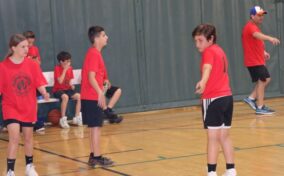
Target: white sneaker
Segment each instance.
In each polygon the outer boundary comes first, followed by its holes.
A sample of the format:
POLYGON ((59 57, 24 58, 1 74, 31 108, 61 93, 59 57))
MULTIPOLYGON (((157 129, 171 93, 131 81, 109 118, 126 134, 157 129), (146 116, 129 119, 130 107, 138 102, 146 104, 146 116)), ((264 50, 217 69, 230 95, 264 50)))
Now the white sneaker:
POLYGON ((226 172, 221 176, 237 176, 237 173, 235 168, 231 169, 227 169, 226 172))
POLYGON ((207 176, 217 176, 217 173, 213 171, 209 172, 208 172, 207 176))
POLYGON ((15 176, 15 175, 14 171, 10 170, 9 170, 6 175, 7 176, 15 176))
POLYGON ((70 128, 70 127, 67 121, 67 116, 63 116, 65 117, 60 118, 59 123, 62 128, 70 128))
POLYGON ((38 176, 37 171, 36 173, 35 168, 33 164, 32 163, 27 165, 26 166, 26 170, 25 175, 28 176, 38 176))
POLYGON ((79 115, 74 117, 73 120, 73 124, 80 126, 82 126, 83 125, 82 120, 81 112, 79 115))

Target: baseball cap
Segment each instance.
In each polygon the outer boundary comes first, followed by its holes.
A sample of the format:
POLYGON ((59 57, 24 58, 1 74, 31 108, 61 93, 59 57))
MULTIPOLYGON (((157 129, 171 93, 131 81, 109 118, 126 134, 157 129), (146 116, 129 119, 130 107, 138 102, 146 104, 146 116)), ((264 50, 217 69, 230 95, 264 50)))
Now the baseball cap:
POLYGON ((263 10, 260 6, 255 6, 251 8, 250 11, 250 15, 260 15, 267 14, 267 11, 263 10))

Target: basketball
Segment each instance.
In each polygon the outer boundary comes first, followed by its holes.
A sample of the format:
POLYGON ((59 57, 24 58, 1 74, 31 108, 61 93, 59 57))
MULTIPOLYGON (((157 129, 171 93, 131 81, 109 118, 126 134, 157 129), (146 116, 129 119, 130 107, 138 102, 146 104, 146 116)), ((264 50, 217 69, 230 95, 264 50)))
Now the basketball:
POLYGON ((61 116, 61 114, 60 110, 56 109, 51 109, 53 110, 49 111, 48 116, 48 121, 52 123, 52 125, 58 125, 59 124, 59 120, 61 116))

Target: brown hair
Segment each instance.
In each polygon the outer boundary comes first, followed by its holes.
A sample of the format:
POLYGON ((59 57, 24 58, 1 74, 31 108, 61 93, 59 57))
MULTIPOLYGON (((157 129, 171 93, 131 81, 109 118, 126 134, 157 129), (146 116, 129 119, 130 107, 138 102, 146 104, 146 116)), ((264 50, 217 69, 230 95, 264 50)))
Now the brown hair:
POLYGON ((7 54, 6 57, 9 57, 13 55, 13 52, 12 47, 15 47, 16 46, 23 41, 26 40, 26 37, 21 34, 15 34, 10 37, 9 45, 9 49, 7 54))
POLYGON ((35 35, 33 31, 26 31, 22 34, 28 39, 31 38, 35 38, 35 35))
POLYGON ((100 26, 91 26, 88 31, 88 35, 89 39, 92 44, 94 43, 94 38, 99 36, 99 35, 103 30, 104 32, 104 28, 100 26))
POLYGON ((213 43, 216 43, 217 38, 216 33, 216 29, 214 25, 208 24, 201 24, 199 25, 193 30, 192 35, 193 38, 198 35, 204 35, 205 37, 208 41, 213 37, 213 43))

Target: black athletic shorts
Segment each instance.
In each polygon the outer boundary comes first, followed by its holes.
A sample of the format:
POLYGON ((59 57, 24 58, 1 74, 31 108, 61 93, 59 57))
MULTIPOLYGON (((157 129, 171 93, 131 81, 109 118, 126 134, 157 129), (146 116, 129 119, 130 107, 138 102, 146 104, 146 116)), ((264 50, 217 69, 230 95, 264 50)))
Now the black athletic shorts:
POLYGON ((70 98, 72 98, 73 95, 77 93, 73 90, 71 89, 67 90, 63 90, 57 91, 54 93, 54 97, 60 99, 61 102, 61 97, 64 93, 65 94, 70 98))
POLYGON ((270 75, 266 67, 267 66, 261 65, 259 66, 247 67, 249 71, 252 81, 253 82, 257 82, 258 80, 265 81, 266 81, 267 78, 270 78, 270 75))
POLYGON ((13 123, 17 123, 21 126, 19 127, 34 127, 35 123, 36 122, 24 122, 14 119, 8 119, 3 121, 4 126, 8 127, 6 126, 13 123))
POLYGON ((231 96, 227 96, 223 97, 207 99, 203 99, 202 104, 202 108, 204 127, 206 129, 213 129, 230 128, 231 126, 233 110, 233 97, 231 96))
POLYGON ((83 124, 88 126, 89 127, 102 127, 103 125, 103 110, 98 105, 98 101, 94 100, 81 100, 81 109, 83 124))
POLYGON ((121 89, 119 87, 111 86, 107 91, 105 96, 109 99, 111 98, 118 89, 121 89))

